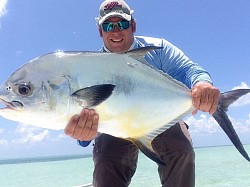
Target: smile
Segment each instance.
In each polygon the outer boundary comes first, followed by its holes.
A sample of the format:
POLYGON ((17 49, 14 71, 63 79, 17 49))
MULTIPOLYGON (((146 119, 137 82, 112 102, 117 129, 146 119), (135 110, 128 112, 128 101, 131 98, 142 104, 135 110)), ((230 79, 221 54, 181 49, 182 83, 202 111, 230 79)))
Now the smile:
POLYGON ((124 39, 111 39, 111 41, 116 42, 120 42, 124 39))

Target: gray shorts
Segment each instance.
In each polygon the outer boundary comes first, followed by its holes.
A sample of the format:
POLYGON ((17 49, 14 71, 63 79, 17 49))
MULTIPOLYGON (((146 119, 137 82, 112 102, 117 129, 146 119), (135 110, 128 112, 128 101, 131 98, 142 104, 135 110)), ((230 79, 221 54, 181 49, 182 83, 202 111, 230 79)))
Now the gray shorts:
MULTIPOLYGON (((166 166, 158 165, 158 171, 162 186, 175 187, 195 187, 195 156, 192 145, 190 136, 185 123, 180 122, 170 128, 156 137, 152 143, 153 149, 166 164, 166 166)), ((132 142, 114 137, 106 134, 102 134, 96 139, 93 152, 94 156, 93 156, 95 168, 94 167, 93 181, 94 187, 128 187, 135 172, 138 159, 138 149, 132 142)))

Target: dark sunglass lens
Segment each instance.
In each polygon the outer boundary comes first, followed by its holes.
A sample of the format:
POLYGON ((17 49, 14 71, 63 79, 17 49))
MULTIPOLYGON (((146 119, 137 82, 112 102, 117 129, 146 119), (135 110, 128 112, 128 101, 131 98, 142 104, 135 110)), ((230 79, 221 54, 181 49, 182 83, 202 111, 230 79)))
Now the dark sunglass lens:
POLYGON ((117 23, 119 27, 120 30, 128 29, 129 27, 129 21, 121 21, 117 23))
POLYGON ((130 22, 128 21, 120 21, 116 23, 110 22, 105 22, 102 24, 102 28, 105 32, 109 32, 113 30, 115 26, 118 26, 120 30, 128 29, 130 25, 130 22))
POLYGON ((102 29, 106 32, 109 32, 113 30, 114 26, 115 25, 111 22, 107 23, 103 23, 102 25, 102 29))
POLYGON ((107 32, 112 31, 114 28, 114 23, 110 22, 107 27, 107 32))
POLYGON ((108 23, 103 23, 102 26, 102 28, 106 33, 107 29, 108 23))

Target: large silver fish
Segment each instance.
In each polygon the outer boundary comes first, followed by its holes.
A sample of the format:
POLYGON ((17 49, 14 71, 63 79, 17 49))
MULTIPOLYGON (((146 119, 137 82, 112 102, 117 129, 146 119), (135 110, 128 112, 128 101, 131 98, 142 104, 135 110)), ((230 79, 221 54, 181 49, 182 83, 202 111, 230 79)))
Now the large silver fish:
MULTIPOLYGON (((166 74, 152 67, 146 63, 143 57, 150 50, 157 50, 157 47, 151 46, 130 51, 122 54, 94 52, 58 52, 52 53, 33 59, 14 72, 0 88, 0 101, 8 107, 0 109, 0 115, 8 119, 44 128, 53 129, 64 129, 68 121, 74 114, 79 113, 84 108, 94 108, 100 116, 98 131, 104 133, 114 136, 130 140, 136 144, 143 153, 158 163, 164 164, 153 151, 151 144, 152 140, 158 135, 179 121, 185 116, 193 111, 191 92, 185 85, 175 80, 166 74)), ((221 95, 217 112, 213 115, 223 129, 236 147, 249 162, 250 160, 230 121, 227 116, 226 112, 229 105, 240 97, 250 92, 250 89, 244 89, 227 92, 221 95)))

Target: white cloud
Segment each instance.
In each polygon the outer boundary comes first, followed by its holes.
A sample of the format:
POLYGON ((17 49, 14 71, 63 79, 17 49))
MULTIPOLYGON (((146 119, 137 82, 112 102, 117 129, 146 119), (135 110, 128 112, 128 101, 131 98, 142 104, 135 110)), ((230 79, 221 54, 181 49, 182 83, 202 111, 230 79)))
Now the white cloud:
POLYGON ((237 132, 246 133, 250 133, 250 115, 249 113, 248 119, 244 120, 241 120, 235 119, 231 117, 229 117, 231 122, 232 122, 232 123, 234 127, 237 132))
POLYGON ((7 2, 9 1, 5 0, 0 0, 0 18, 7 13, 7 8, 6 10, 7 2))
POLYGON ((250 126, 250 113, 249 115, 249 119, 246 120, 246 124, 250 126))
MULTIPOLYGON (((0 146, 7 146, 8 145, 8 141, 3 139, 0 139, 0 146)), ((3 134, 5 130, 4 129, 0 129, 0 134, 3 134)), ((1 1, 2 0, 0 0, 0 1, 1 1)))
MULTIPOLYGON (((1 17, 5 15, 7 13, 7 9, 6 8, 8 0, 0 0, 0 20, 1 18, 1 17)), ((1 21, 0 23, 0 29, 1 27, 1 21)))
POLYGON ((233 87, 233 91, 235 89, 249 89, 250 88, 247 84, 246 82, 240 82, 242 83, 238 86, 233 87))
POLYGON ((13 144, 32 144, 45 141, 46 140, 49 138, 49 130, 45 130, 40 128, 33 127, 26 125, 21 124, 16 128, 15 133, 16 134, 18 138, 13 140, 12 141, 13 144))
POLYGON ((1 135, 4 131, 4 129, 0 129, 0 133, 1 135))
POLYGON ((51 140, 57 142, 57 141, 61 141, 69 137, 64 134, 60 134, 58 135, 54 138, 51 140))
MULTIPOLYGON (((0 129, 0 134, 4 133, 4 136, 9 138, 5 140, 4 139, 0 139, 0 147, 2 145, 7 145, 7 143, 11 145, 16 145, 29 146, 41 143, 57 142, 64 141, 64 140, 69 137, 59 131, 52 131, 45 129, 23 124, 20 123, 16 128, 14 131, 7 131, 3 129, 0 129)), ((1 138, 3 138, 2 134, 0 137, 1 138)))
POLYGON ((2 140, 4 139, 0 140, 0 146, 7 146, 8 145, 8 141, 6 140, 2 140))
POLYGON ((212 116, 206 115, 207 114, 202 114, 199 116, 192 116, 186 119, 185 122, 189 125, 190 129, 190 132, 200 134, 212 134, 221 131, 221 129, 217 123, 212 116))
MULTIPOLYGON (((201 114, 200 116, 196 115, 197 116, 191 116, 184 120, 189 125, 190 129, 190 132, 194 134, 212 134, 220 132, 223 132, 222 128, 217 123, 212 116, 205 114, 201 114)), ((229 116, 229 118, 233 125, 237 133, 250 133, 250 113, 248 119, 243 120, 241 119, 236 119, 229 116)))
MULTIPOLYGON (((246 94, 248 95, 243 96, 240 98, 235 102, 230 106, 240 106, 249 105, 250 103, 250 94, 246 94)), ((243 82, 241 82, 241 83, 239 86, 235 86, 233 89, 233 90, 238 89, 248 89, 250 88, 247 83, 243 82)))

